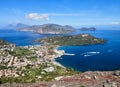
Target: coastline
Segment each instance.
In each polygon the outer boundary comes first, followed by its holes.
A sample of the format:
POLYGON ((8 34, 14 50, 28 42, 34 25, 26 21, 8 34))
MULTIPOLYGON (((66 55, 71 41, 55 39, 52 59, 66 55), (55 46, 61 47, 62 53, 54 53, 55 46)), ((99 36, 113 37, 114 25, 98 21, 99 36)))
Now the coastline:
POLYGON ((53 59, 52 63, 63 68, 67 68, 61 64, 54 59, 58 59, 57 58, 62 56, 65 55, 65 51, 63 50, 59 50, 57 49, 61 46, 56 46, 56 48, 54 50, 55 54, 56 52, 57 54, 53 59))
POLYGON ((59 47, 61 47, 61 46, 57 46, 54 51, 54 52, 58 54, 59 55, 57 55, 53 58, 54 60, 53 62, 54 64, 64 68, 66 68, 66 67, 55 60, 55 58, 56 60, 59 56, 60 57, 64 55, 69 56, 74 56, 76 54, 68 53, 67 53, 63 50, 58 50, 59 47))
MULTIPOLYGON (((105 85, 104 87, 106 87, 106 85, 106 84, 110 86, 111 87, 115 87, 110 85, 112 85, 117 84, 115 85, 120 85, 119 83, 120 71, 109 71, 111 72, 105 71, 104 72, 98 71, 94 71, 96 72, 91 71, 87 71, 87 72, 76 74, 74 73, 73 75, 69 75, 69 73, 65 76, 63 75, 59 76, 59 75, 55 77, 54 78, 52 81, 48 82, 48 81, 41 82, 41 81, 36 81, 35 83, 31 83, 27 84, 24 83, 23 87, 26 87, 32 84, 36 85, 37 83, 38 82, 42 83, 40 84, 44 84, 44 83, 45 82, 46 85, 47 84, 49 85, 45 87, 53 87, 51 86, 55 84, 56 86, 57 87, 59 83, 60 86, 65 86, 65 87, 69 85, 67 84, 72 84, 72 87, 75 85, 78 86, 76 85, 81 84, 82 86, 83 82, 86 86, 86 87, 95 87, 99 87, 100 84, 105 85), (60 78, 59 79, 57 82, 56 78, 60 78), (94 82, 94 86, 93 85, 93 84, 89 84, 94 82), (63 82, 63 84, 60 83, 63 82), (89 82, 87 81, 90 81, 90 83, 89 82)), ((35 45, 33 46, 27 46, 25 47, 24 45, 24 47, 30 49, 28 50, 33 50, 35 51, 37 49, 39 55, 39 51, 44 52, 42 53, 47 52, 45 56, 44 58, 43 56, 44 60, 46 57, 47 62, 50 62, 47 60, 51 60, 50 63, 52 63, 54 65, 59 66, 63 68, 67 68, 65 67, 61 64, 54 60, 58 57, 62 57, 61 56, 66 54, 64 50, 58 50, 58 46, 59 47, 61 46, 49 45, 35 45), (52 50, 53 54, 48 54, 50 50, 51 52, 52 50), (49 50, 50 47, 54 47, 53 48, 49 50), (44 49, 41 49, 42 48, 44 49)), ((47 68, 43 68, 43 70, 48 70, 48 72, 50 68, 51 69, 50 65, 49 67, 48 65, 47 68)), ((41 78, 42 73, 40 76, 34 77, 38 79, 41 78)), ((16 82, 16 85, 23 84, 21 83, 17 84, 16 82)), ((31 70, 31 72, 34 71, 34 70, 31 70)), ((12 62, 13 57, 11 60, 12 62)), ((33 79, 31 81, 34 79, 32 78, 29 79, 33 79)), ((51 66, 53 67, 52 69, 55 67, 51 66)), ((54 75, 54 74, 55 73, 51 74, 54 75)), ((14 61, 16 60, 15 58, 14 61)), ((19 63, 21 63, 20 61, 19 63)), ((34 69, 36 70, 38 69, 34 69)), ((10 72, 12 72, 11 70, 10 72)), ((4 83, 3 86, 4 87, 4 83)))
MULTIPOLYGON (((53 52, 55 52, 52 56, 51 54, 51 58, 46 58, 49 59, 50 59, 53 64, 59 66, 63 68, 67 68, 55 60, 56 59, 59 57, 60 57, 66 54, 64 50, 59 50, 57 49, 61 46, 54 46, 53 52)), ((38 48, 42 46, 42 45, 31 45, 27 46, 19 46, 25 48, 34 47, 34 48, 38 47, 38 48)), ((43 47, 45 46, 48 47, 47 50, 51 45, 49 45, 49 47, 47 45, 43 45, 43 47)))

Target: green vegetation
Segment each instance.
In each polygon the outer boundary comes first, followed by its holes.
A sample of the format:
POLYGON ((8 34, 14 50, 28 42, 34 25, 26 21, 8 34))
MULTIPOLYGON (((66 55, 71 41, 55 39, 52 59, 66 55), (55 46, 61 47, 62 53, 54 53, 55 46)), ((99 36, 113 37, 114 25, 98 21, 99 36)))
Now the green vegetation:
POLYGON ((4 45, 4 46, 0 51, 1 60, 0 69, 2 74, 0 78, 0 83, 14 83, 12 82, 20 83, 28 83, 38 81, 51 81, 55 80, 56 77, 63 76, 68 76, 73 75, 79 73, 70 68, 63 68, 59 66, 54 65, 52 62, 52 61, 47 60, 47 56, 55 55, 56 54, 54 50, 55 50, 56 46, 54 45, 48 45, 46 44, 44 48, 44 45, 40 51, 42 54, 45 54, 47 50, 47 55, 41 57, 39 58, 36 52, 37 50, 38 52, 40 48, 32 47, 32 50, 29 49, 31 48, 19 47, 15 47, 17 46, 10 44, 12 45, 4 45), (38 59, 38 62, 40 58, 41 58, 40 63, 37 62, 38 59), (19 64, 17 66, 17 63, 21 63, 19 64), (42 50, 43 52, 41 52, 42 50))
POLYGON ((80 35, 70 36, 62 36, 48 37, 42 39, 36 40, 39 42, 46 42, 50 44, 64 46, 69 46, 84 45, 97 44, 101 44, 106 42, 106 40, 98 38, 95 37, 89 34, 78 34, 80 35))
POLYGON ((37 57, 36 56, 28 58, 28 60, 33 61, 31 62, 36 62, 37 61, 37 57))
POLYGON ((7 66, 0 65, 0 70, 7 69, 7 66))
POLYGON ((12 83, 14 82, 19 83, 23 82, 24 83, 29 83, 37 81, 41 80, 39 81, 50 81, 55 79, 55 77, 62 76, 68 76, 73 75, 78 73, 80 72, 74 71, 74 70, 70 68, 66 68, 65 70, 65 68, 61 68, 61 67, 46 63, 44 63, 38 66, 40 67, 38 68, 37 69, 31 66, 32 65, 27 65, 23 71, 22 71, 25 75, 24 76, 14 77, 5 77, 3 76, 0 78, 0 82, 3 83, 9 82, 12 83), (56 69, 52 72, 46 72, 43 70, 49 66, 47 65, 50 65, 56 69), (39 76, 42 78, 37 78, 37 76, 39 76), (40 73, 43 72, 45 73, 40 73))
POLYGON ((18 56, 19 57, 29 55, 33 54, 34 53, 29 50, 25 48, 17 47, 12 51, 9 51, 10 54, 14 56, 18 56))
POLYGON ((82 85, 79 87, 87 87, 83 85, 82 85))
MULTIPOLYGON (((8 51, 10 55, 15 56, 19 58, 24 58, 24 57, 33 62, 36 62, 37 60, 37 56, 33 53, 35 52, 33 52, 28 49, 20 47, 15 47, 13 51, 8 51)), ((5 55, 5 54, 4 53, 4 55, 5 55)))

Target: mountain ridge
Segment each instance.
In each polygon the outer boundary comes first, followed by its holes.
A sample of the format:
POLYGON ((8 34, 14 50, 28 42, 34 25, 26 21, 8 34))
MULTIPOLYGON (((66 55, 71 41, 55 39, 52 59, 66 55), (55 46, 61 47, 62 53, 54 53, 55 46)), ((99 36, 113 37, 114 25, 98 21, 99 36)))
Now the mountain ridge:
POLYGON ((67 25, 63 26, 64 25, 52 24, 45 24, 41 25, 35 25, 21 28, 18 29, 21 31, 29 31, 42 34, 66 34, 71 33, 75 31, 75 28, 71 26, 67 25))
POLYGON ((30 25, 19 23, 15 23, 11 24, 9 24, 3 28, 7 29, 18 29, 24 27, 28 27, 30 25))

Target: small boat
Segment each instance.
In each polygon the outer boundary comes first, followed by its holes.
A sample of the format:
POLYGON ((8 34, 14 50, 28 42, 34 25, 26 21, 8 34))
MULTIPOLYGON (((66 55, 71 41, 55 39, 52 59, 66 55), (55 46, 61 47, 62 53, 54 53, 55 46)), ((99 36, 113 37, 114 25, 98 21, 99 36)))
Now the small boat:
POLYGON ((98 54, 100 54, 100 52, 97 51, 93 52, 88 52, 81 54, 85 56, 83 57, 87 57, 92 56, 98 54))

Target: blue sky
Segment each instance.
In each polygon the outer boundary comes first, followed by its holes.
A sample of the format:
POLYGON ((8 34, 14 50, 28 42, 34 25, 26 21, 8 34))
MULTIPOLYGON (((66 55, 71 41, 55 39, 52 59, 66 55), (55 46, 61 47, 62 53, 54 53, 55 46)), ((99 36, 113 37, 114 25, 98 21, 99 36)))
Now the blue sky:
POLYGON ((67 24, 75 26, 86 25, 101 25, 116 24, 120 24, 120 0, 0 0, 0 25, 5 25, 11 23, 17 23, 19 22, 27 24, 32 24, 32 25, 36 24, 53 23, 66 25, 67 24))

